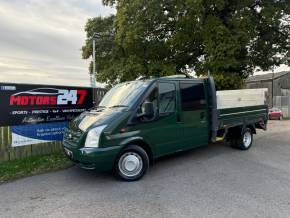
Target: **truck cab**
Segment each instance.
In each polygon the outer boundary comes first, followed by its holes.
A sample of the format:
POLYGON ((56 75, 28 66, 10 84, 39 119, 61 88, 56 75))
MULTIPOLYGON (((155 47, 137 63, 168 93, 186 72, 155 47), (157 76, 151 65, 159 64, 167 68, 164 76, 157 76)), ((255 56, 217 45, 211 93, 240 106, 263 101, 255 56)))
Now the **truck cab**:
POLYGON ((176 76, 172 77, 166 77, 144 80, 138 80, 119 84, 112 88, 104 97, 97 107, 83 113, 70 122, 69 127, 65 130, 63 144, 66 155, 73 161, 77 163, 82 167, 88 169, 96 169, 102 171, 109 170, 113 170, 117 177, 127 181, 132 181, 140 179, 146 172, 150 164, 156 158, 176 152, 190 149, 207 144, 221 132, 225 135, 227 131, 226 127, 222 127, 220 132, 218 128, 218 115, 216 114, 215 89, 210 81, 210 78, 198 79, 194 79, 183 77, 176 76))

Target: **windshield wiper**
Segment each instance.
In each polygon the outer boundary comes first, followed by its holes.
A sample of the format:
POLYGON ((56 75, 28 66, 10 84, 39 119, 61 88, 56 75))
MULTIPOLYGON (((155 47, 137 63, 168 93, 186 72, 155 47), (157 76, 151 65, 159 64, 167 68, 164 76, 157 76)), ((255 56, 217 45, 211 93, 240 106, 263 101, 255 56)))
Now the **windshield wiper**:
POLYGON ((126 105, 113 105, 115 106, 111 106, 110 108, 121 107, 129 107, 126 105))
POLYGON ((89 110, 93 111, 91 110, 97 110, 107 108, 104 106, 94 106, 89 110))

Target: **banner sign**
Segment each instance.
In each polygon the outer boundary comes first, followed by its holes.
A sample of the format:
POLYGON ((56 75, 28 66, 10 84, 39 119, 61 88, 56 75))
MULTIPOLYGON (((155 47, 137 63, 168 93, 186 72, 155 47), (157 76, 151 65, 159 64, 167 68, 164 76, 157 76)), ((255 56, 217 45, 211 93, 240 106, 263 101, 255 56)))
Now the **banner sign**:
POLYGON ((0 122, 0 126, 23 125, 29 124, 44 123, 68 121, 72 119, 77 115, 93 106, 93 89, 91 88, 78 87, 60 86, 41 85, 21 84, 16 84, 0 83, 0 105, 1 111, 0 122))
POLYGON ((17 126, 13 126, 11 127, 12 133, 12 147, 15 147, 27 145, 42 143, 53 141, 60 141, 63 139, 63 135, 64 129, 68 126, 68 122, 55 122, 55 123, 24 125, 17 126))

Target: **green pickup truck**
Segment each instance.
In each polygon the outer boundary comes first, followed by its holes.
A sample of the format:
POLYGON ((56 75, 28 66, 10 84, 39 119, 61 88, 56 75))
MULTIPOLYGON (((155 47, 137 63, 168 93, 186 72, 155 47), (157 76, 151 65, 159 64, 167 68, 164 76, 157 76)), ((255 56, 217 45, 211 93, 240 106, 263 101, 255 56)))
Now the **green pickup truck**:
POLYGON ((82 168, 103 171, 113 170, 114 174, 119 178, 128 181, 138 180, 143 176, 156 158, 166 155, 195 148, 206 144, 225 140, 229 142, 231 146, 245 151, 250 148, 257 128, 266 130, 268 115, 268 106, 264 104, 229 108, 217 108, 217 96, 213 77, 198 79, 176 76, 150 79, 125 82, 117 85, 108 91, 98 106, 83 113, 70 122, 69 127, 65 129, 63 143, 65 154, 74 162, 79 164, 82 168))

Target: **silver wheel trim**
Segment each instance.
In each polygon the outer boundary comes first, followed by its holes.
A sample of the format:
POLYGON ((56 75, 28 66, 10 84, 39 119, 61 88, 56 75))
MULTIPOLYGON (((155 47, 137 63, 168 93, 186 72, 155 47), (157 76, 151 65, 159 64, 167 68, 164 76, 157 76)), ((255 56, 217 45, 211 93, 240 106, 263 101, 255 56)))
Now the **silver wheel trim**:
POLYGON ((250 132, 248 131, 244 133, 243 139, 243 143, 246 148, 250 146, 252 141, 252 136, 250 132))
POLYGON ((120 172, 124 175, 128 177, 134 177, 138 175, 141 171, 143 167, 143 163, 142 159, 140 155, 134 152, 125 152, 120 158, 118 162, 118 167, 120 172))

